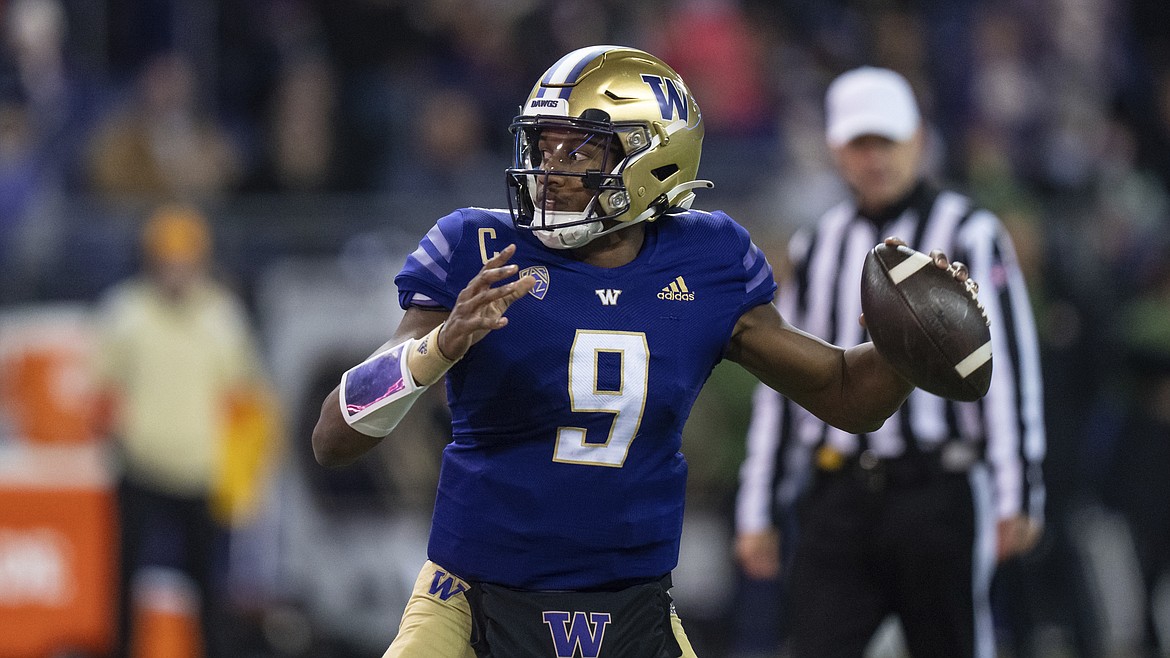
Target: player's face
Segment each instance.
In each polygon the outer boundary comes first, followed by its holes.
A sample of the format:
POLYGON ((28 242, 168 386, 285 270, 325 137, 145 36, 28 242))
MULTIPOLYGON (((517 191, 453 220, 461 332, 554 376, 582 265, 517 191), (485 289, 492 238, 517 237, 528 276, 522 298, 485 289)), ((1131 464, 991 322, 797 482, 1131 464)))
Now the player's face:
POLYGON ((840 172, 845 181, 853 191, 862 210, 879 211, 901 200, 911 189, 918 179, 922 148, 922 137, 920 131, 908 141, 898 142, 876 135, 863 135, 835 149, 834 154, 840 172))
MULTIPOLYGON (((581 173, 591 170, 607 171, 613 168, 617 161, 616 149, 606 149, 607 139, 598 134, 568 129, 545 129, 541 134, 537 143, 540 159, 538 166, 541 170, 581 173)), ((575 176, 563 176, 550 175, 536 177, 538 209, 576 212, 584 210, 597 191, 585 187, 583 178, 575 176)))

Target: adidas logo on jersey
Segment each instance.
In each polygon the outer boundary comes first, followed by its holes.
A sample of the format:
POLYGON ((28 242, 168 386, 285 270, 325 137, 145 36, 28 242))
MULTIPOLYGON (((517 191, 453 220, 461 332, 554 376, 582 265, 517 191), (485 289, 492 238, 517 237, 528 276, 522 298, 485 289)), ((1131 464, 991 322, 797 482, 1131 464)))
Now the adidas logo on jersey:
POLYGON ((667 286, 663 288, 657 295, 658 299, 678 301, 693 301, 696 295, 689 290, 681 274, 667 286))

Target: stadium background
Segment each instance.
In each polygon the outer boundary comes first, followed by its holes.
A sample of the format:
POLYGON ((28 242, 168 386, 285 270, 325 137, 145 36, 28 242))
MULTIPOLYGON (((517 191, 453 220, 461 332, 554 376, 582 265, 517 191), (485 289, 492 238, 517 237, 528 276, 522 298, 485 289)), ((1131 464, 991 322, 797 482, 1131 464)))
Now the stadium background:
MULTIPOLYGON (((73 545, 55 568, 40 553, 64 542, 7 523, 35 504, 20 496, 88 487, 100 497, 106 480, 103 437, 86 437, 84 369, 79 369, 93 303, 109 285, 136 271, 138 230, 157 203, 176 198, 199 204, 216 231, 216 272, 246 299, 279 391, 286 429, 257 514, 237 528, 224 562, 247 656, 376 656, 389 640, 421 557, 445 419, 440 398, 429 399, 383 447, 353 468, 327 472, 312 463, 307 440, 320 400, 343 368, 379 344, 398 318, 391 277, 430 223, 456 206, 505 206, 504 169, 510 158, 508 123, 536 77, 563 52, 592 43, 620 43, 651 50, 681 71, 704 110, 708 132, 700 173, 717 183, 696 205, 727 210, 748 228, 778 266, 784 238, 842 194, 823 149, 820 94, 833 74, 864 63, 893 67, 910 77, 931 121, 931 168, 999 213, 1012 229, 1033 292, 1044 353, 1049 432, 1049 531, 1035 554, 1006 570, 997 589, 1005 655, 1032 647, 1040 655, 1136 655, 1146 609, 1160 614, 1164 652, 1170 652, 1170 580, 1146 597, 1141 567, 1170 552, 1170 239, 1170 6, 1160 0, 887 1, 735 0, 636 1, 454 0, 5 0, 0 12, 0 362, 5 373, 0 455, 0 593, 0 630, 39 604, 26 565, 46 567, 68 601, 93 574, 69 571, 73 545), (48 379, 22 377, 12 364, 48 343, 57 352, 48 379), (29 387, 51 403, 26 419, 29 387), (78 422, 45 423, 46 407, 78 422)), ((692 488, 676 594, 696 648, 705 656, 761 655, 775 640, 771 589, 741 586, 730 555, 731 509, 752 380, 738 368, 720 366, 701 398, 685 434, 692 488)), ((0 632, 0 656, 21 656, 12 637, 0 632)))

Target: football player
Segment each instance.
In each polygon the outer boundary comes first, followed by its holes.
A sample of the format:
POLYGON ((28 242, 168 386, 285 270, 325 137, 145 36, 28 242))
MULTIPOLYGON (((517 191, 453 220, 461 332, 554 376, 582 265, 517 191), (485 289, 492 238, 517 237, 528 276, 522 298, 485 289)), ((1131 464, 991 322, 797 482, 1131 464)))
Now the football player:
POLYGON ((703 383, 720 359, 731 359, 826 421, 852 432, 870 431, 883 423, 913 389, 867 344, 843 350, 793 328, 776 311, 772 268, 744 229, 724 213, 690 209, 695 190, 712 184, 696 178, 704 129, 700 108, 678 73, 649 53, 626 47, 595 45, 566 54, 540 78, 511 127, 515 140, 514 165, 506 171, 511 209, 462 208, 437 221, 395 279, 405 315, 394 336, 369 359, 349 370, 323 404, 312 439, 317 460, 330 467, 351 463, 387 435, 422 391, 445 376, 453 436, 444 451, 427 557, 388 656, 694 656, 668 593, 679 553, 687 463, 679 448, 683 426, 703 383))

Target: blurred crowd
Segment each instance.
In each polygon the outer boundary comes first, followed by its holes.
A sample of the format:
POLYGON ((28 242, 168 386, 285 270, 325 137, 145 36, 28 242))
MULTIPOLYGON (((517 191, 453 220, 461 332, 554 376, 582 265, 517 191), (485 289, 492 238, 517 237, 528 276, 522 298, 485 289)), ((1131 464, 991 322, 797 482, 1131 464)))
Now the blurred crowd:
MULTIPOLYGON (((136 270, 136 237, 154 208, 176 200, 201 208, 216 229, 218 272, 241 294, 258 324, 269 322, 259 291, 271 266, 284 256, 317 255, 355 261, 394 251, 360 238, 393 229, 417 240, 444 207, 506 205, 504 174, 513 147, 507 126, 537 77, 564 52, 592 43, 623 43, 656 53, 680 72, 705 112, 707 135, 700 172, 717 185, 697 206, 727 209, 749 228, 780 270, 783 240, 842 196, 824 149, 821 103, 827 81, 848 68, 868 63, 898 70, 912 81, 930 127, 930 167, 939 179, 957 185, 1003 218, 1012 231, 1032 293, 1042 341, 1049 423, 1049 532, 1035 554, 1006 569, 1000 587, 1019 627, 1056 626, 1087 656, 1127 633, 1092 615, 1092 601, 1112 601, 1085 573, 1107 578, 1118 562, 1127 564, 1151 613, 1170 563, 1170 179, 1170 8, 1164 0, 302 0, 10 0, 0 5, 0 310, 58 301, 92 303, 105 288, 136 270), (1123 522, 1125 559, 1092 551, 1101 513, 1123 522)), ((693 509, 727 515, 740 459, 750 380, 720 368, 696 410, 691 448, 693 509)), ((302 399, 289 400, 292 455, 309 443, 298 423, 302 399)), ((368 473, 326 483, 341 492, 368 473)), ((396 499, 427 508, 416 492, 396 499)), ((731 655, 735 641, 711 641, 731 655)), ((433 468, 433 456, 411 462, 433 468)))

